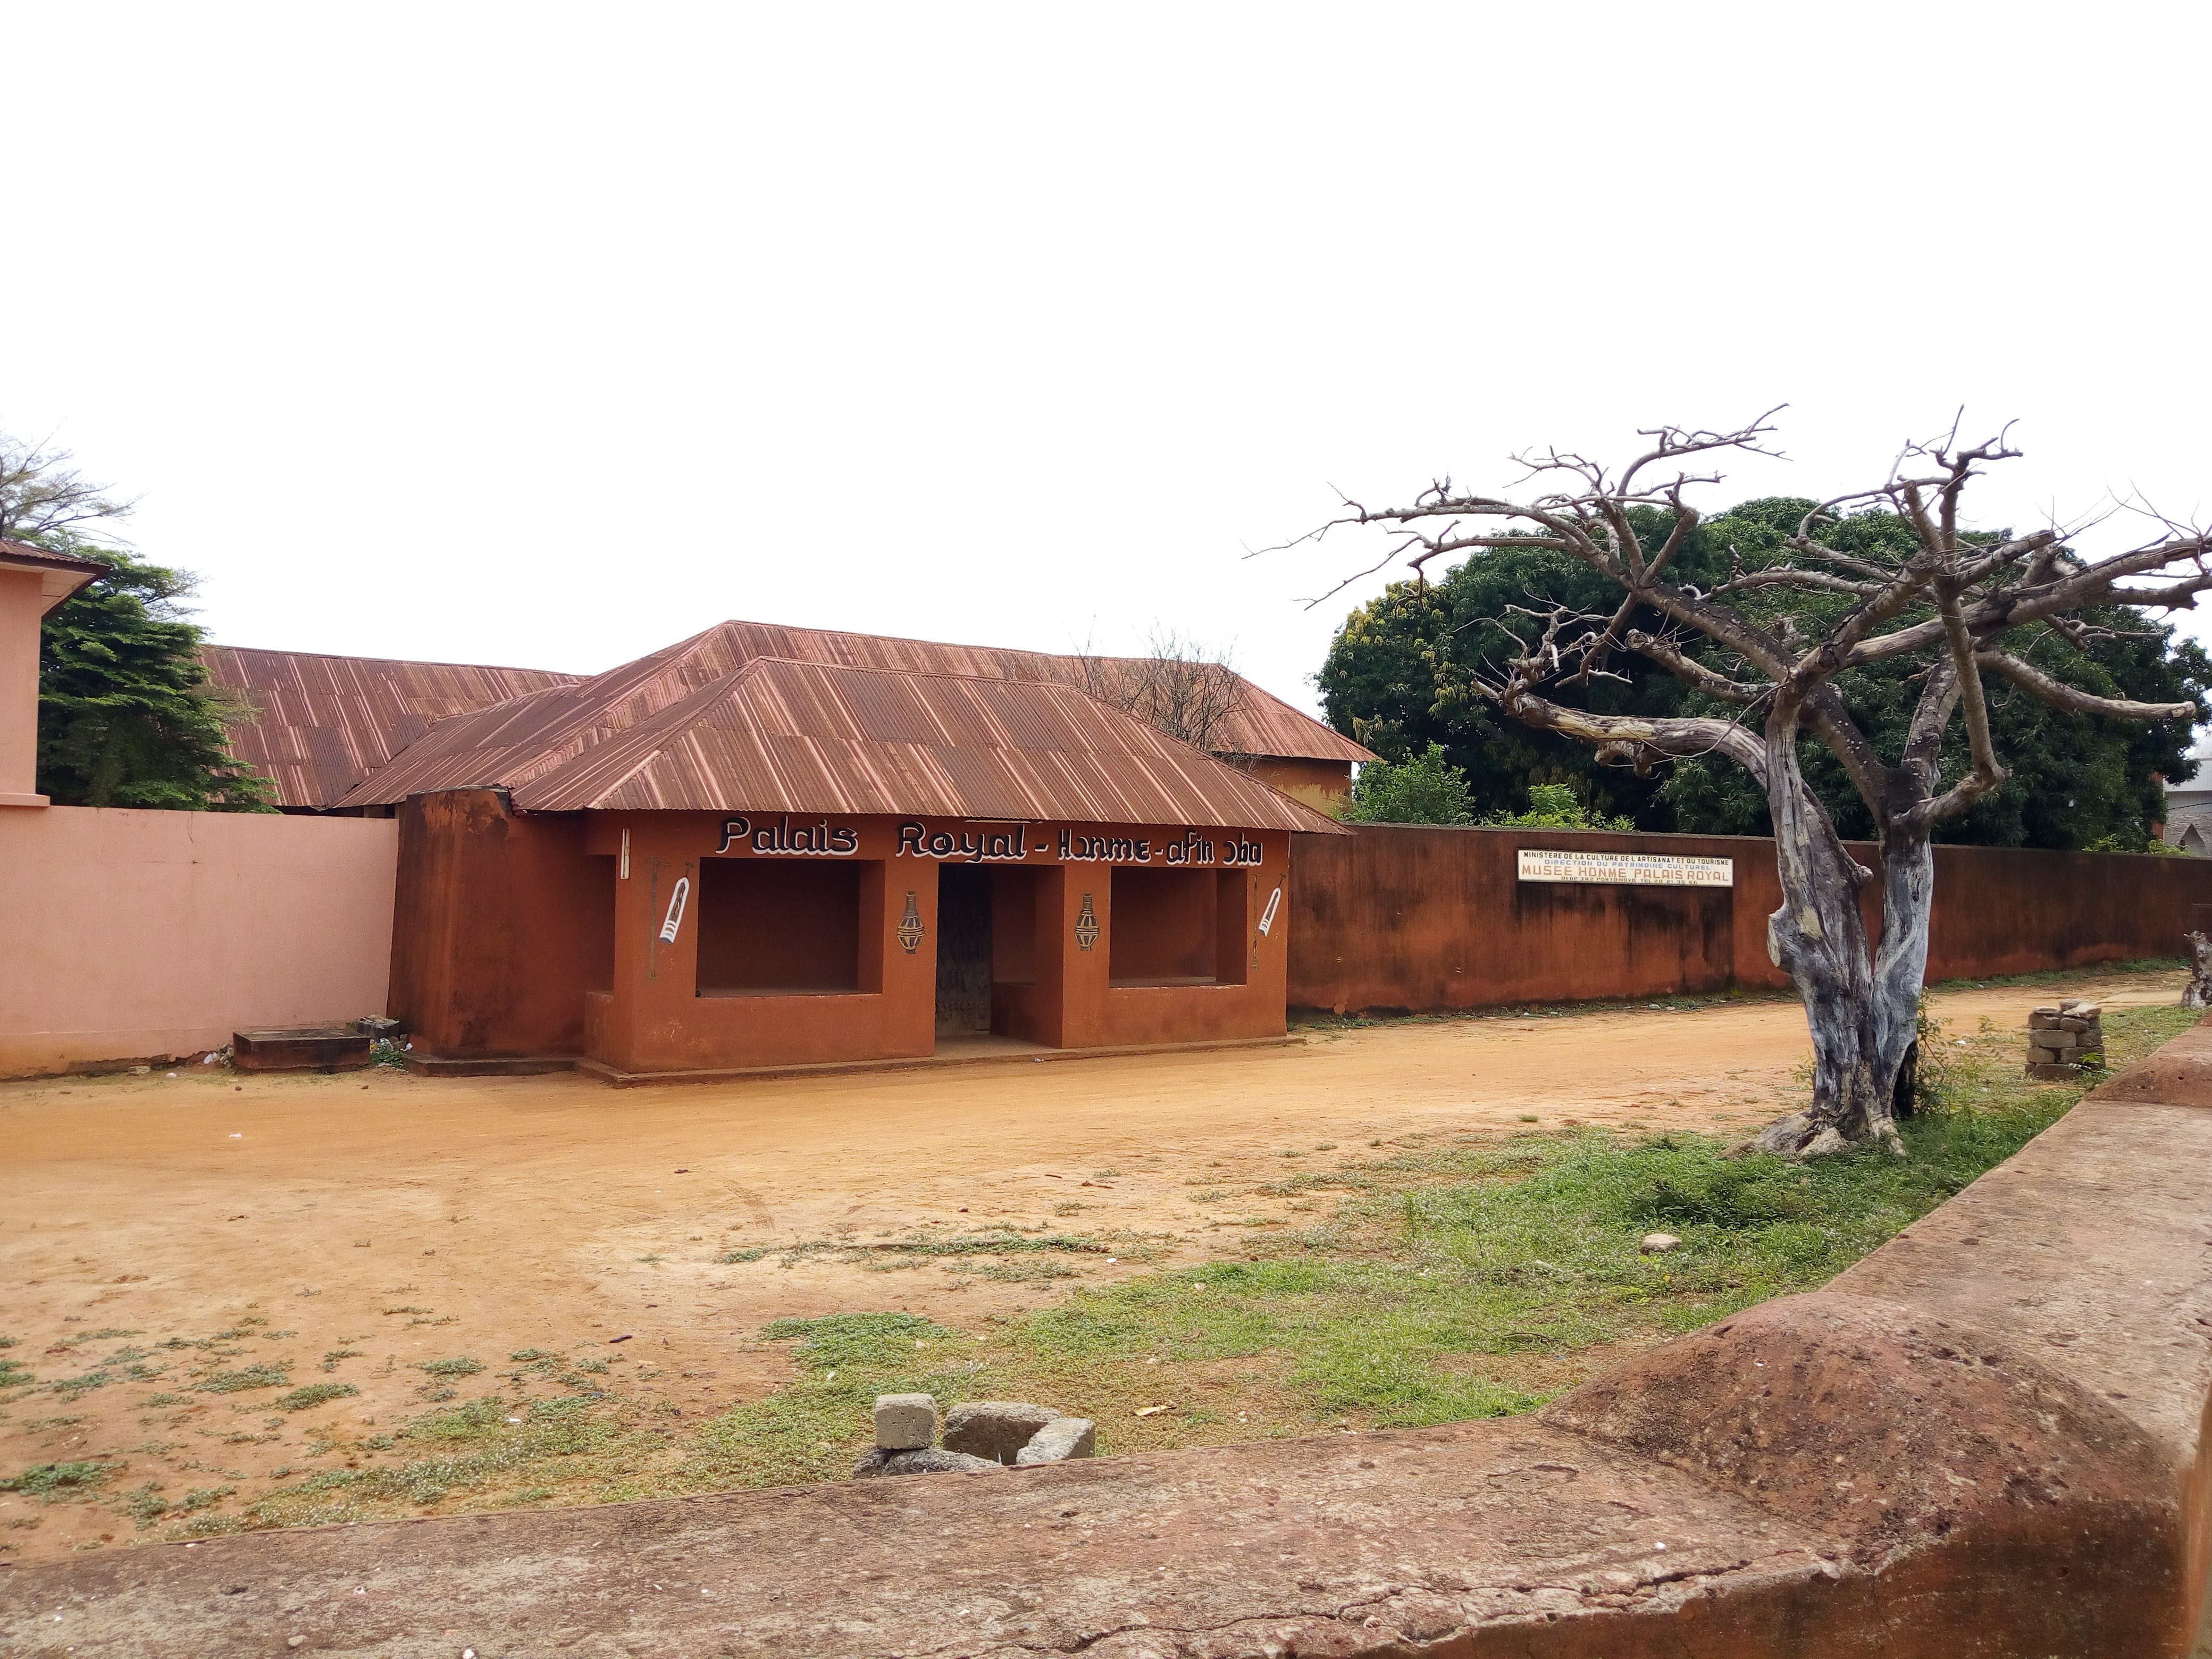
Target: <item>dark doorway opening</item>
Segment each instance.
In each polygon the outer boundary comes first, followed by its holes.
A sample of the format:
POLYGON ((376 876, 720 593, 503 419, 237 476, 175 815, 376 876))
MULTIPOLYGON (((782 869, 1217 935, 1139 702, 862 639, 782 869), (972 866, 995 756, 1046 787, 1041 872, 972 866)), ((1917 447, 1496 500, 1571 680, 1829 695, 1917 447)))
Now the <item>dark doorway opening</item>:
POLYGON ((981 866, 955 866, 939 869, 937 927, 936 1033, 939 1037, 987 1035, 991 1027, 992 945, 991 870, 981 866))

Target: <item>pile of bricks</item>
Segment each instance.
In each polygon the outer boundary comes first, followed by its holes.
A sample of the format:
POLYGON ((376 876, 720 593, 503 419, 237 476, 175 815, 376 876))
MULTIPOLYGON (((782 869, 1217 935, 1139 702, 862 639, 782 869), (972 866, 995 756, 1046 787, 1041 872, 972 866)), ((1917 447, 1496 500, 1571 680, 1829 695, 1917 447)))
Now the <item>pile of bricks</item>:
POLYGON ((2070 1080, 2080 1077, 2087 1066, 2104 1065, 2100 1006, 2070 998, 2056 1005, 2037 1007, 2031 1015, 2027 1073, 2032 1079, 2053 1081, 2070 1080))

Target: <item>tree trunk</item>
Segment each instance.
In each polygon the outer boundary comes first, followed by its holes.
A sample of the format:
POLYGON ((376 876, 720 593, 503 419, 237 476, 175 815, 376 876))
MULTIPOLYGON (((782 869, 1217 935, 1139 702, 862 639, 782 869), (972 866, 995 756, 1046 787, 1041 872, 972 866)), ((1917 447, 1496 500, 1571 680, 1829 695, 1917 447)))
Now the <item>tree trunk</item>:
POLYGON ((1894 1123, 1899 1073, 1916 1040, 1918 996, 1925 964, 1933 878, 1932 852, 1924 836, 1910 840, 1893 832, 1882 848, 1883 928, 1879 949, 1870 952, 1859 903, 1859 888, 1870 876, 1850 857, 1824 813, 1812 804, 1797 768, 1795 726, 1778 722, 1766 734, 1770 806, 1775 826, 1783 903, 1769 920, 1770 956, 1792 977, 1805 1008, 1814 1051, 1814 1093, 1810 1105, 1771 1123, 1749 1143, 1752 1149, 1792 1157, 1819 1156, 1874 1140, 1902 1152, 1894 1123))

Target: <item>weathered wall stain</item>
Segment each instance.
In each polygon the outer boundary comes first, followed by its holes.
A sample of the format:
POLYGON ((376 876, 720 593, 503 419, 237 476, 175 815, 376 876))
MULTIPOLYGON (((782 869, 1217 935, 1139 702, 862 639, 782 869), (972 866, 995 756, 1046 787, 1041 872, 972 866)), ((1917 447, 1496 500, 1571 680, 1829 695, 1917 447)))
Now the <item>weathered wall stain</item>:
MULTIPOLYGON (((1766 954, 1766 919, 1781 902, 1771 842, 1754 838, 1362 825, 1350 836, 1293 836, 1289 902, 1292 909, 1288 996, 1291 1007, 1354 1012, 1424 1012, 1538 1001, 1598 1000, 1787 986, 1766 954), (1732 858, 1734 889, 1520 882, 1516 874, 1519 850, 1565 847, 1732 858)), ((1929 979, 1975 978, 2180 952, 2192 905, 2212 903, 2212 860, 1938 846, 1929 979)), ((1880 891, 1870 883, 1862 902, 1870 929, 1879 926, 1880 891)))

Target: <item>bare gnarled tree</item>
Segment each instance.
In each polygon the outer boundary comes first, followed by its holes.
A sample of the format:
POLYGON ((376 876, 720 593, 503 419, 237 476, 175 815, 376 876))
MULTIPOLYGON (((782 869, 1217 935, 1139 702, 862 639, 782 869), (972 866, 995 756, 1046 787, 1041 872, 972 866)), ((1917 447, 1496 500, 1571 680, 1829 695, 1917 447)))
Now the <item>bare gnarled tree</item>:
POLYGON ((1224 753, 1231 748, 1231 722, 1245 710, 1246 686, 1226 658, 1172 630, 1154 634, 1148 642, 1151 654, 1141 658, 1109 658, 1083 651, 1075 657, 1077 687, 1087 695, 1200 750, 1224 753))
POLYGON ((115 539, 112 523, 131 513, 133 503, 110 498, 107 486, 88 480, 68 464, 73 458, 68 451, 27 443, 0 432, 0 538, 30 544, 42 539, 61 548, 115 539))
POLYGON ((1504 546, 1551 548, 1579 560, 1620 589, 1619 605, 1601 614, 1540 603, 1531 609, 1533 644, 1509 635, 1512 653, 1474 673, 1474 693, 1517 720, 1590 743, 1604 760, 1643 767, 1659 758, 1725 755, 1764 787, 1774 830, 1783 902, 1768 921, 1770 955, 1798 987, 1816 1051, 1813 1101, 1757 1136, 1759 1149, 1806 1156, 1874 1139, 1901 1150, 1893 1121, 1898 1086, 1915 1042, 1934 883, 1931 831, 1997 787, 2007 774, 1991 741, 1984 680, 1990 675, 2053 707, 2121 720, 2192 719, 2195 704, 2149 704, 2094 696, 2068 684, 2006 647, 2022 629, 2053 633, 2075 649, 2105 633, 2080 613, 2116 604, 2183 611, 2212 584, 2204 531, 2142 510, 2155 531, 2132 550, 2092 562, 2074 554, 2057 526, 2014 536, 1962 530, 1961 497, 1987 465, 2016 456, 2002 437, 1961 448, 1955 436, 1906 447, 1882 483, 1828 501, 1804 517, 1784 556, 1702 590, 1669 571, 1700 515, 1685 493, 1720 478, 1685 470, 1688 458, 1724 451, 1768 453, 1772 412, 1735 431, 1647 430, 1652 447, 1617 474, 1577 454, 1526 455, 1525 499, 1463 492, 1443 480, 1406 507, 1350 509, 1301 541, 1352 526, 1395 532, 1385 557, 1419 568, 1437 557, 1504 546), (1625 653, 1656 663, 1729 713, 1651 720, 1595 714, 1565 701, 1625 653), (1801 771, 1801 742, 1830 750, 1877 823, 1882 921, 1879 940, 1868 940, 1857 896, 1875 874, 1853 859, 1801 771), (1843 671, 1898 659, 1917 662, 1920 692, 1899 754, 1876 753, 1833 682, 1843 671), (1911 550, 1875 555, 1831 544, 1850 514, 1885 508, 1911 526, 1911 550), (1942 750, 1955 723, 1964 726, 1966 763, 1945 783, 1942 750))

